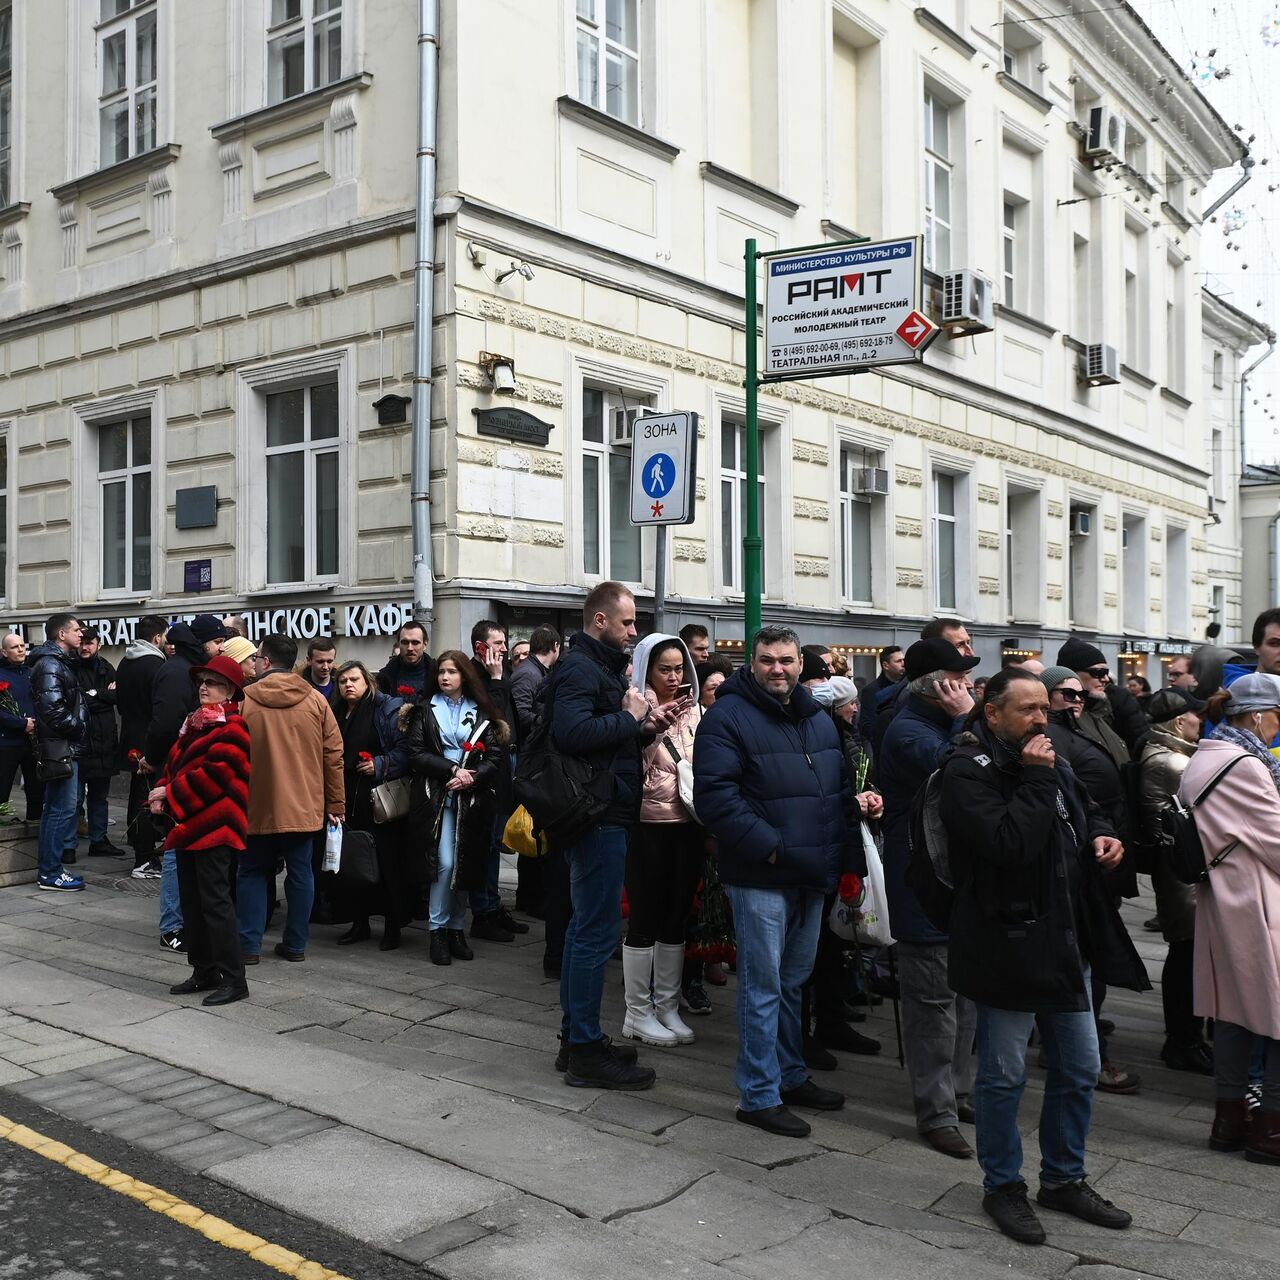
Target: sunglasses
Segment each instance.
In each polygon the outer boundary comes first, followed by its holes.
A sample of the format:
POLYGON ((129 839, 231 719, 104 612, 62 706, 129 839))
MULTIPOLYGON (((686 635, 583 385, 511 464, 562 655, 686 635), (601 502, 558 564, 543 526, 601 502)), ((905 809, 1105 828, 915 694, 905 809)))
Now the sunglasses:
POLYGON ((1085 696, 1083 691, 1064 689, 1060 689, 1053 691, 1059 694, 1064 701, 1073 702, 1082 702, 1085 696))
POLYGON ((197 681, 197 687, 216 686, 226 688, 231 688, 228 682, 220 678, 212 677, 200 677, 197 681))
POLYGON ((1095 679, 1100 680, 1106 679, 1109 674, 1109 668, 1105 666, 1087 669, 1087 674, 1095 679))

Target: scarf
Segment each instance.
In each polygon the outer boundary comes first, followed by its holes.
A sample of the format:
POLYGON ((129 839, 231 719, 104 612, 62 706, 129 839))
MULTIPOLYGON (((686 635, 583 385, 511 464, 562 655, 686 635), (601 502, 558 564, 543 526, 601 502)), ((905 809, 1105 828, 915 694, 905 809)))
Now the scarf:
POLYGON ((189 733, 203 732, 217 725, 225 724, 229 714, 235 714, 239 710, 234 702, 219 704, 201 705, 186 717, 179 731, 179 740, 189 733))
POLYGON ((1214 728, 1214 739, 1231 743, 1262 762, 1266 765, 1277 788, 1280 792, 1280 762, 1253 733, 1230 726, 1224 722, 1214 728))

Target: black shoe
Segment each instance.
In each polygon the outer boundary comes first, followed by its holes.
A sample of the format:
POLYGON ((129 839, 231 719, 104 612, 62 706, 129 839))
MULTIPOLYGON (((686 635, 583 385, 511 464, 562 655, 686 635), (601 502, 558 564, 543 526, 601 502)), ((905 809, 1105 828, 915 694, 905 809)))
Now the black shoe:
POLYGON ((1028 1200, 1024 1182, 1005 1184, 983 1197, 983 1210, 995 1221, 1001 1232, 1020 1243, 1031 1245, 1042 1245, 1046 1238, 1044 1230, 1028 1200))
POLYGON ((247 998, 249 991, 246 984, 222 984, 202 1001, 202 1005, 210 1007, 225 1005, 247 998))
POLYGON ((1104 1036, 1109 1036, 1115 1033, 1116 1025, 1113 1020, 1106 1018, 1100 1018, 1097 1022, 1097 1029, 1100 1034, 1104 1036))
POLYGON ((826 1071, 836 1070, 839 1064, 835 1056, 813 1037, 804 1035, 802 1046, 802 1055, 806 1066, 813 1070, 826 1071))
POLYGON ((471 938, 504 943, 514 942, 515 933, 504 926, 499 917, 501 913, 486 913, 486 914, 474 916, 471 928, 471 938))
POLYGON ((450 929, 445 931, 448 953, 452 958, 462 961, 470 961, 474 959, 474 953, 467 943, 464 931, 460 929, 454 930, 450 929))
POLYGON ((436 965, 450 965, 452 962, 445 929, 434 929, 430 931, 429 946, 429 953, 431 962, 436 965))
MULTIPOLYGON (((615 1045, 609 1036, 604 1036, 601 1041, 606 1051, 625 1064, 632 1065, 637 1061, 637 1051, 634 1047, 627 1045, 615 1045)), ((561 1046, 555 1059, 554 1068, 557 1072, 563 1073, 568 1069, 569 1061, 569 1046, 561 1039, 561 1046)))
POLYGON ((613 1090, 636 1091, 648 1089, 655 1083, 656 1075, 652 1069, 626 1063, 612 1053, 603 1040, 589 1045, 573 1045, 569 1046, 568 1065, 564 1075, 564 1082, 571 1087, 586 1087, 613 1090))
POLYGON ((1039 1204, 1105 1228, 1122 1229, 1129 1227, 1133 1221, 1131 1215, 1104 1198, 1082 1179, 1053 1189, 1041 1187, 1036 1198, 1039 1204))
POLYGON ((336 939, 336 945, 347 946, 370 939, 372 935, 370 927, 367 921, 353 924, 348 930, 336 939))
POLYGON ((561 973, 562 965, 560 961, 550 961, 544 958, 543 965, 543 972, 545 978, 558 981, 561 977, 561 973))
POLYGON ((193 975, 183 982, 170 987, 168 992, 172 995, 185 995, 217 989, 222 984, 221 977, 217 975, 203 978, 193 975))
POLYGON ((845 1095, 836 1091, 823 1088, 815 1083, 811 1078, 807 1078, 802 1085, 792 1089, 782 1089, 780 1093, 782 1103, 786 1106, 798 1106, 817 1110, 832 1111, 841 1109, 845 1102, 845 1095))
POLYGON ((162 933, 160 941, 163 949, 176 953, 186 953, 186 946, 181 931, 162 933))
POLYGON ((694 979, 684 985, 681 994, 681 1011, 697 1016, 709 1015, 712 1011, 712 1005, 701 979, 694 979))
POLYGON ((970 1102, 957 1100, 956 1110, 958 1119, 963 1123, 972 1125, 976 1123, 976 1113, 974 1105, 970 1102))
POLYGON ((1212 1050, 1201 1041, 1192 1044, 1177 1046, 1166 1044, 1161 1054, 1164 1064, 1171 1070, 1194 1073, 1210 1076, 1214 1075, 1214 1062, 1212 1050))
POLYGON ((275 945, 273 949, 276 956, 288 962, 295 963, 305 962, 305 951, 296 951, 286 948, 283 942, 275 945))
POLYGON ((501 926, 514 935, 529 934, 530 928, 528 924, 518 921, 505 909, 500 909, 496 914, 496 919, 501 926))
POLYGON ((1143 922, 1143 930, 1153 932, 1162 932, 1162 924, 1158 915, 1149 918, 1143 922))
POLYGON ((737 1109, 735 1113, 737 1121, 748 1124, 779 1136, 803 1139, 809 1136, 811 1128, 807 1122, 792 1113, 783 1105, 749 1111, 737 1109))
POLYGON ((91 843, 87 853, 89 857, 125 857, 124 851, 116 847, 108 839, 103 841, 91 843))
POLYGON ((952 1158, 961 1159, 969 1159, 973 1157, 973 1151, 958 1128, 954 1126, 944 1126, 926 1131, 921 1134, 922 1139, 935 1150, 952 1158))
POLYGON ((74 847, 63 852, 61 862, 65 865, 74 865, 77 861, 77 852, 74 847))
POLYGON ((829 1049, 861 1055, 874 1055, 879 1053, 882 1047, 879 1041, 856 1032, 845 1023, 839 1021, 829 1024, 819 1024, 815 1029, 814 1038, 829 1049))
POLYGON ((260 954, 243 954, 241 957, 242 963, 246 966, 257 966, 260 962, 260 954))

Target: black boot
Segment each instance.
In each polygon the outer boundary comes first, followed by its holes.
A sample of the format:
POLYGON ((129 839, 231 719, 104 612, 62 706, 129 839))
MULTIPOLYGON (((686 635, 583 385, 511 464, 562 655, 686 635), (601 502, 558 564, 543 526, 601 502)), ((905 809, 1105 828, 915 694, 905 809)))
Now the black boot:
POLYGON ((471 961, 475 955, 467 943, 464 931, 460 929, 456 930, 445 930, 447 942, 447 948, 450 956, 461 961, 471 961))
POLYGON ((401 930, 399 924, 389 920, 384 925, 383 935, 379 943, 379 950, 384 952, 398 949, 401 944, 401 930))
POLYGON ((440 929, 434 929, 430 931, 429 951, 431 962, 436 965, 448 965, 452 964, 446 930, 440 929))
POLYGON ((652 1069, 626 1063, 612 1053, 604 1040, 585 1045, 570 1045, 569 1064, 564 1076, 565 1083, 571 1086, 633 1091, 649 1089, 657 1078, 652 1069))
POLYGON ((348 946, 371 938, 371 931, 367 916, 355 920, 349 929, 336 939, 336 944, 340 946, 348 946))

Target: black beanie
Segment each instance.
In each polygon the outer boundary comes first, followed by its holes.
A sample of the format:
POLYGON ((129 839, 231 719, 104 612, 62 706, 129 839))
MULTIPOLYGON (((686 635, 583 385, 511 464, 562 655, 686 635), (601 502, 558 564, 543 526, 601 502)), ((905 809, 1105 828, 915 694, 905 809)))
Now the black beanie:
POLYGON ((1101 650, 1077 637, 1069 637, 1059 649, 1057 661, 1058 665, 1067 667, 1076 672, 1099 666, 1109 666, 1108 660, 1101 650))

